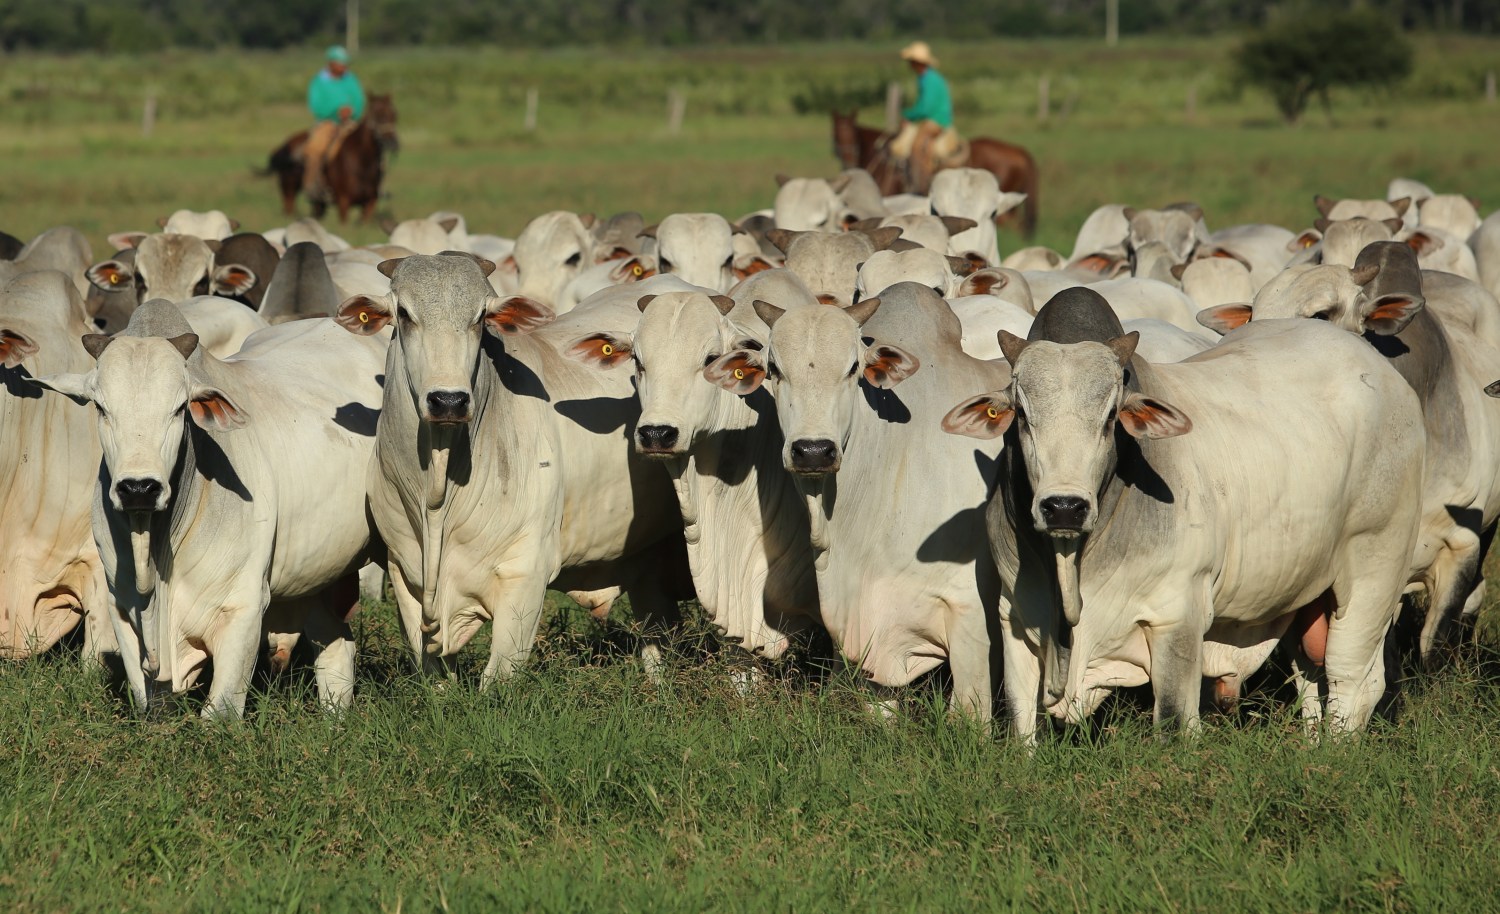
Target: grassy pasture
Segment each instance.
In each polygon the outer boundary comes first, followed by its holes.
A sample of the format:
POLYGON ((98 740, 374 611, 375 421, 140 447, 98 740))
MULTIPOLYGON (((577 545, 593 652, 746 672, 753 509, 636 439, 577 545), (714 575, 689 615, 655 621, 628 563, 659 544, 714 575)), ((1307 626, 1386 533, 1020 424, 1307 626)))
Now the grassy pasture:
MULTIPOLYGON (((317 716, 308 681, 271 683, 242 726, 201 725, 188 708, 147 721, 128 719, 74 654, 0 667, 0 906, 7 910, 598 911, 675 910, 1480 911, 1500 908, 1500 690, 1490 649, 1472 648, 1449 670, 1408 682, 1396 717, 1360 740, 1309 747, 1269 673, 1239 720, 1212 719, 1201 741, 1157 744, 1138 705, 1121 701, 1098 729, 1045 742, 1034 756, 947 720, 933 689, 913 688, 896 722, 871 721, 847 673, 814 661, 776 671, 746 696, 729 686, 731 664, 696 627, 683 636, 664 686, 649 685, 629 658, 629 632, 597 625, 560 600, 550 611, 536 659, 517 681, 483 696, 472 687, 482 643, 465 656, 465 680, 445 691, 409 676, 389 604, 360 615, 360 690, 354 709, 338 721, 317 716)), ((861 89, 898 74, 890 48, 829 47, 611 54, 593 51, 368 53, 358 63, 368 86, 397 92, 404 148, 391 173, 389 209, 399 218, 458 208, 474 230, 511 234, 545 209, 742 212, 770 204, 773 173, 832 174, 826 119, 793 113, 798 92, 861 89), (665 91, 679 85, 689 97, 684 134, 665 135, 665 91), (526 86, 541 87, 540 130, 520 129, 526 86)), ((1223 69, 1228 43, 1005 43, 944 48, 965 128, 1025 142, 1043 163, 1042 242, 1068 251, 1075 226, 1099 202, 1198 200, 1215 226, 1250 221, 1309 224, 1312 194, 1376 196, 1399 173, 1500 204, 1497 113, 1478 97, 1495 43, 1424 40, 1412 83, 1391 96, 1340 95, 1333 126, 1317 115, 1295 131, 1279 127, 1268 99, 1234 92, 1223 69), (1046 72, 1065 119, 1036 120, 1036 78, 1046 72), (1196 84, 1198 107, 1189 121, 1184 100, 1196 84)), ((146 227, 175 207, 222 208, 252 228, 282 224, 272 186, 249 171, 283 135, 303 125, 299 97, 315 56, 167 54, 140 58, 7 57, 0 70, 0 228, 24 237, 61 222, 84 228, 102 254, 106 232, 146 227), (162 107, 154 135, 140 136, 140 102, 153 86, 162 107)), ((374 227, 352 227, 354 242, 381 237, 374 227)))

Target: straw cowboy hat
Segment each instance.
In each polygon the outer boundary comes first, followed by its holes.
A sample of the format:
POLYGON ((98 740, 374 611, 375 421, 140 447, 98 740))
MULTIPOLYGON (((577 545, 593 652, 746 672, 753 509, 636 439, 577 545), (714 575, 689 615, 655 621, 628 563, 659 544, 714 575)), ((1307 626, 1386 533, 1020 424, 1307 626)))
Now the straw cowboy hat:
POLYGON ((916 41, 905 47, 900 54, 901 58, 906 61, 920 63, 930 67, 936 67, 938 60, 932 53, 928 45, 922 41, 916 41))

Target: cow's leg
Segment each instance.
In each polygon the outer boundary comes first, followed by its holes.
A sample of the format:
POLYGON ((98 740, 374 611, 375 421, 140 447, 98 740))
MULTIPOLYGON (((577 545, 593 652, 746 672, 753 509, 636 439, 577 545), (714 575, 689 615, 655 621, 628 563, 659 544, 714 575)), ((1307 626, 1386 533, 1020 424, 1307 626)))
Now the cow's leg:
POLYGON ((992 727, 994 685, 992 658, 992 648, 985 609, 982 605, 973 605, 958 614, 948 633, 948 650, 952 681, 951 709, 979 722, 987 734, 992 727))
POLYGON ((304 627, 304 634, 316 652, 313 662, 315 677, 318 686, 320 706, 326 711, 336 712, 347 709, 352 701, 355 677, 355 644, 351 629, 338 607, 319 600, 320 605, 310 606, 304 627))
POLYGON ((422 673, 452 679, 457 673, 450 660, 428 652, 426 648, 431 639, 427 638, 426 623, 420 600, 420 591, 407 581, 398 563, 393 559, 387 564, 387 572, 398 611, 398 618, 412 650, 414 662, 422 673))
POLYGON ((242 718, 259 646, 262 642, 263 621, 268 602, 264 597, 259 605, 225 607, 220 610, 222 620, 208 645, 210 655, 213 659, 213 678, 202 715, 206 719, 242 718))
POLYGON ((1467 529, 1456 526, 1447 538, 1428 574, 1430 578, 1429 603, 1419 642, 1423 662, 1430 665, 1436 661, 1434 652, 1451 643, 1454 627, 1470 594, 1470 584, 1477 577, 1481 558, 1479 535, 1467 529))
POLYGON ((137 631, 116 609, 113 597, 109 597, 108 604, 102 611, 107 612, 118 644, 124 673, 134 709, 137 714, 147 713, 152 690, 144 669, 146 657, 137 631))
POLYGON ((1284 642, 1289 651, 1292 673, 1292 681, 1297 693, 1297 700, 1306 735, 1316 741, 1323 718, 1323 703, 1320 686, 1323 681, 1321 665, 1310 657, 1297 637, 1284 642))
POLYGON ((336 204, 339 216, 339 220, 341 224, 348 224, 348 216, 351 204, 348 198, 341 195, 336 200, 336 204))
POLYGON ((1353 732, 1364 728, 1386 688, 1384 640, 1397 611, 1397 596, 1401 589, 1386 579, 1362 585, 1359 581, 1350 587, 1351 593, 1347 602, 1341 600, 1339 609, 1330 620, 1324 668, 1328 694, 1327 713, 1333 733, 1353 732))
POLYGON ((1192 736, 1201 731, 1200 702, 1202 691, 1202 655, 1204 627, 1191 620, 1166 625, 1149 626, 1147 630, 1151 667, 1150 678, 1155 697, 1153 718, 1156 725, 1165 730, 1179 729, 1192 736))
POLYGON ((519 577, 497 578, 490 588, 493 599, 485 603, 492 614, 493 624, 490 656, 481 678, 481 689, 487 688, 497 680, 508 680, 527 659, 532 651, 544 602, 547 580, 546 573, 533 573, 519 577))

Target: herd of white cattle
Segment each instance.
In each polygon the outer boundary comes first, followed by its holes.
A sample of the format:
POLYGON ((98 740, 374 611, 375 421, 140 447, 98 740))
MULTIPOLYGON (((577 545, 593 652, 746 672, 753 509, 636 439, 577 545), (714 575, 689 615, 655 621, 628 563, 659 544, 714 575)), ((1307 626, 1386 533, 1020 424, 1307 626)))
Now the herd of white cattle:
MULTIPOLYGON (((880 197, 866 173, 781 181, 774 208, 731 221, 717 214, 537 216, 515 240, 471 233, 454 212, 395 225, 389 243, 354 248, 311 220, 250 234, 217 211, 173 213, 156 233, 120 232, 102 262, 77 230, 57 227, 26 243, 0 236, 0 505, 5 517, 0 582, 0 650, 17 659, 51 647, 82 622, 87 653, 118 652, 136 705, 192 688, 212 660, 204 715, 241 715, 257 660, 283 669, 299 641, 311 651, 321 702, 342 709, 353 697, 355 652, 348 620, 360 591, 386 573, 415 660, 439 674, 486 621, 494 627, 484 681, 508 677, 529 655, 549 587, 602 614, 622 592, 652 635, 673 623, 680 601, 695 599, 727 640, 757 658, 777 658, 801 632, 821 626, 879 699, 947 662, 954 709, 988 723, 996 696, 1015 735, 1033 739, 1043 714, 1080 722, 1115 688, 1151 684, 1157 723, 1196 729, 1202 704, 1229 705, 1278 644, 1285 645, 1308 728, 1362 729, 1388 684, 1384 645, 1400 612, 1425 612, 1416 651, 1434 657, 1483 602, 1482 557, 1500 512, 1500 402, 1485 394, 1500 373, 1500 212, 1483 220, 1472 201, 1398 178, 1383 199, 1316 200, 1305 231, 1260 223, 1212 230, 1198 205, 1102 206, 1083 223, 1071 254, 1031 247, 1000 256, 994 222, 1021 201, 983 171, 942 171, 928 196, 880 197)), ((662 657, 649 636, 641 660, 656 675, 662 657)))

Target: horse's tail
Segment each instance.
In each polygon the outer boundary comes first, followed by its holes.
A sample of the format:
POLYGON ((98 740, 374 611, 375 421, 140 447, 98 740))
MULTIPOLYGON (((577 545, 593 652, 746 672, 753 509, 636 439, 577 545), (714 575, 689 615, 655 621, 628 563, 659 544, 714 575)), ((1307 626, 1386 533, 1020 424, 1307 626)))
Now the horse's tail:
POLYGON ((286 142, 271 152, 264 168, 251 166, 252 173, 259 177, 269 177, 295 169, 295 161, 292 154, 290 142, 286 142))

